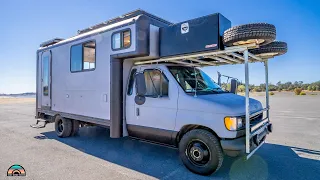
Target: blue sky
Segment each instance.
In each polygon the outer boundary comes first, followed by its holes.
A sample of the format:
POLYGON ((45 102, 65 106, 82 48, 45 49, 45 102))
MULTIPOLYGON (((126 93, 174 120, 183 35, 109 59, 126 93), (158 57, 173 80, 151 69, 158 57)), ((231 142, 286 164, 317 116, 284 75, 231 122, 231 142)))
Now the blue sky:
MULTIPOLYGON (((138 0, 106 1, 87 0, 23 1, 2 1, 0 8, 0 38, 2 42, 0 46, 0 93, 35 92, 35 84, 36 68, 35 53, 41 42, 56 37, 67 38, 76 34, 78 29, 82 29, 139 8, 173 22, 179 22, 209 14, 219 12, 231 20, 232 25, 236 25, 255 22, 266 22, 274 24, 277 29, 277 39, 288 43, 289 50, 287 54, 270 60, 269 67, 270 82, 275 83, 279 81, 293 81, 298 80, 309 82, 320 80, 320 61, 319 57, 320 47, 320 1, 306 0, 276 0, 260 1, 254 0, 250 1, 226 0, 181 1, 163 0, 138 0)), ((225 74, 244 79, 244 65, 205 68, 206 72, 215 79, 217 70, 225 74)), ((250 83, 258 84, 264 82, 264 68, 262 63, 250 65, 250 83)))

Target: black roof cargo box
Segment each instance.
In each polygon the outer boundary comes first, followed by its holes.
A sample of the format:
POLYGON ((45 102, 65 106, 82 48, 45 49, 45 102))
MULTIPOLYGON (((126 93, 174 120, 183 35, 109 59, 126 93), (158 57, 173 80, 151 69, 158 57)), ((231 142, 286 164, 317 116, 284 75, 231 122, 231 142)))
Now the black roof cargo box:
POLYGON ((218 13, 190 20, 175 24, 165 27, 160 28, 160 56, 163 57, 192 53, 204 51, 213 50, 223 49, 222 38, 223 34, 225 30, 231 27, 231 22, 229 20, 219 13, 218 13))

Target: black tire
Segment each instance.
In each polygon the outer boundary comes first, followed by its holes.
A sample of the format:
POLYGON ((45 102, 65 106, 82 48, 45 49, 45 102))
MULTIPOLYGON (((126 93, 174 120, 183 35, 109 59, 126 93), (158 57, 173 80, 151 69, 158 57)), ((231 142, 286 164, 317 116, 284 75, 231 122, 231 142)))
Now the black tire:
POLYGON ((72 127, 72 123, 70 119, 64 118, 60 116, 56 116, 55 121, 55 130, 56 132, 58 137, 69 137, 71 135, 72 127))
POLYGON ((196 129, 188 132, 183 136, 179 144, 179 154, 182 161, 187 168, 191 171, 198 174, 205 175, 209 175, 217 171, 221 166, 224 158, 223 153, 219 140, 211 133, 205 130, 201 129, 196 129), (200 142, 200 146, 195 144, 200 142), (196 149, 193 147, 199 148, 201 150, 196 149), (190 144, 193 145, 190 149, 190 144), (198 151, 198 154, 195 153, 198 151), (208 149, 204 151, 204 149, 208 149), (199 159, 196 158, 199 157, 199 159))
POLYGON ((269 44, 264 46, 260 46, 259 48, 249 50, 252 54, 263 57, 266 56, 277 56, 285 54, 287 51, 287 43, 279 41, 275 41, 269 44))
POLYGON ((225 31, 223 37, 223 41, 224 45, 228 46, 232 46, 245 44, 249 44, 254 42, 260 45, 265 45, 270 43, 274 41, 276 37, 276 29, 274 25, 265 23, 251 23, 253 24, 248 24, 236 26, 230 28, 225 31))
POLYGON ((79 130, 79 125, 80 127, 79 121, 75 120, 71 120, 72 122, 72 129, 70 137, 71 136, 76 136, 78 134, 79 130))

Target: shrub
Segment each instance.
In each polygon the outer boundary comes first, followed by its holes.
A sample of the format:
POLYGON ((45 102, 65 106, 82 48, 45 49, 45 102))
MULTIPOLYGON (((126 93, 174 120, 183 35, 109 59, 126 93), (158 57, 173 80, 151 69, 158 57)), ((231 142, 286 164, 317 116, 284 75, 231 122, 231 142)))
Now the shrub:
POLYGON ((260 87, 255 87, 253 90, 253 92, 261 92, 262 91, 260 87))
POLYGON ((272 96, 273 95, 275 95, 275 93, 273 92, 268 93, 272 96))
POLYGON ((310 93, 310 95, 317 95, 317 93, 310 93))
POLYGON ((299 94, 303 91, 302 90, 301 88, 295 88, 294 91, 295 95, 301 95, 299 94))
POLYGON ((238 88, 238 92, 245 92, 245 86, 243 85, 239 85, 238 88))
POLYGON ((305 92, 301 92, 300 95, 306 95, 306 93, 305 92))

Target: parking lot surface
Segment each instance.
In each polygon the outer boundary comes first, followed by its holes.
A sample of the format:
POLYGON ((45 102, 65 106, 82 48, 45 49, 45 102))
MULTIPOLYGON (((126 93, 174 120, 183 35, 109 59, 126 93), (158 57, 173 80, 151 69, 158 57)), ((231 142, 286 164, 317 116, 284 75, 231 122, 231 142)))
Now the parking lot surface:
MULTIPOLYGON (((277 94, 270 97, 271 112, 270 116, 274 126, 274 132, 268 136, 266 144, 248 161, 244 161, 242 157, 234 158, 225 157, 222 168, 216 173, 210 176, 199 176, 188 171, 179 159, 177 150, 128 138, 114 139, 109 138, 109 130, 99 127, 82 127, 78 136, 66 138, 58 138, 55 133, 53 124, 48 124, 46 128, 40 129, 30 128, 30 124, 34 124, 35 103, 29 101, 22 103, 0 103, 0 179, 13 179, 5 177, 9 167, 14 164, 21 164, 25 169, 28 176, 22 179, 49 179, 56 180, 65 179, 69 180, 74 179, 291 179, 320 179, 320 96, 295 96, 285 93, 281 94, 277 94)), ((257 96, 256 99, 264 101, 264 96, 257 96)))

